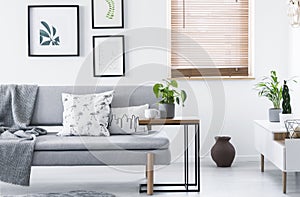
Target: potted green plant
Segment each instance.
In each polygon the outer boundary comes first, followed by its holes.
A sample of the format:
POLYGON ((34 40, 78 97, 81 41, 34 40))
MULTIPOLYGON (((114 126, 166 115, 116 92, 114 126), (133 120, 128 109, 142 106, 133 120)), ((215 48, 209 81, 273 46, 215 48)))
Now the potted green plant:
POLYGON ((179 105, 180 103, 183 107, 187 97, 187 93, 183 90, 178 90, 178 84, 176 80, 166 80, 164 79, 165 84, 159 83, 154 84, 153 89, 153 91, 156 97, 161 99, 159 102, 159 109, 161 113, 161 118, 173 118, 175 113, 175 102, 179 105))
POLYGON ((291 119, 293 118, 291 105, 290 104, 290 99, 289 88, 287 84, 287 82, 285 79, 284 82, 282 93, 283 102, 282 103, 282 113, 280 115, 280 121, 283 126, 284 126, 284 122, 289 119, 291 119))
POLYGON ((281 105, 282 95, 282 88, 280 85, 280 83, 277 76, 276 71, 271 71, 271 76, 269 77, 264 77, 261 82, 260 82, 256 84, 256 88, 259 92, 258 91, 258 96, 263 96, 268 98, 273 104, 273 108, 270 108, 269 111, 269 121, 272 122, 280 122, 279 115, 281 112, 280 103, 281 105))

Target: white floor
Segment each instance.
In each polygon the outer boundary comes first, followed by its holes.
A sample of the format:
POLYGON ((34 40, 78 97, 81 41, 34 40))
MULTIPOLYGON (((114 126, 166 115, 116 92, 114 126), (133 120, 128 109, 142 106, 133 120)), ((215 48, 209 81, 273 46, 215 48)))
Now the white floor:
MULTIPOLYGON (((34 167, 32 171, 31 186, 27 187, 12 186, 8 184, 0 183, 0 196, 50 192, 59 192, 75 190, 86 190, 103 191, 112 193, 119 197, 128 197, 145 196, 147 195, 138 193, 138 184, 145 181, 144 176, 143 167, 132 166, 132 167, 59 167, 34 167)), ((183 196, 192 197, 196 196, 211 197, 250 197, 270 196, 274 197, 285 196, 300 196, 300 173, 288 173, 288 185, 287 189, 288 193, 286 195, 282 194, 281 173, 276 167, 269 163, 266 164, 266 171, 262 174, 259 169, 259 162, 242 162, 236 163, 230 168, 216 168, 213 163, 203 161, 201 169, 201 193, 158 193, 153 196, 166 196, 179 197, 183 196)), ((172 166, 158 170, 156 174, 156 181, 180 181, 182 177, 182 166, 179 164, 173 164, 172 166)))

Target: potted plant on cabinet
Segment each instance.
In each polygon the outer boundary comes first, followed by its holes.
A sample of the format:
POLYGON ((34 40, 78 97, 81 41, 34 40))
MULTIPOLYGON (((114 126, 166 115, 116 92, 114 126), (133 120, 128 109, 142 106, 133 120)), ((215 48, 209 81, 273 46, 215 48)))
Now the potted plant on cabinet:
POLYGON ((259 91, 258 94, 260 97, 263 96, 268 98, 273 104, 273 108, 270 108, 269 111, 269 121, 272 122, 280 122, 279 115, 281 112, 280 105, 282 98, 282 87, 281 87, 277 76, 276 71, 271 71, 271 75, 272 76, 263 78, 262 81, 257 84, 256 85, 256 89, 259 91))
POLYGON ((282 93, 283 102, 282 103, 282 113, 280 115, 280 121, 283 126, 284 126, 284 122, 289 119, 291 119, 293 118, 291 105, 290 104, 290 98, 289 89, 287 83, 287 82, 285 79, 284 82, 282 93))
POLYGON ((187 95, 185 91, 183 90, 177 90, 178 86, 178 84, 176 80, 162 80, 166 83, 164 84, 160 83, 156 83, 153 87, 153 91, 157 99, 158 98, 162 98, 159 102, 159 109, 161 113, 161 118, 173 118, 175 113, 175 102, 179 105, 180 103, 183 107, 184 105, 185 100, 186 102, 187 95))

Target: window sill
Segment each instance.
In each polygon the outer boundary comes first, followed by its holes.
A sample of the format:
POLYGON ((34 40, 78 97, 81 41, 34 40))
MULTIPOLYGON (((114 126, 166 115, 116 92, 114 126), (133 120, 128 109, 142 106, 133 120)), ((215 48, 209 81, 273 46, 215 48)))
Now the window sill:
POLYGON ((225 76, 221 76, 219 77, 185 77, 171 78, 169 79, 182 80, 255 80, 255 77, 251 76, 231 76, 233 77, 225 76))

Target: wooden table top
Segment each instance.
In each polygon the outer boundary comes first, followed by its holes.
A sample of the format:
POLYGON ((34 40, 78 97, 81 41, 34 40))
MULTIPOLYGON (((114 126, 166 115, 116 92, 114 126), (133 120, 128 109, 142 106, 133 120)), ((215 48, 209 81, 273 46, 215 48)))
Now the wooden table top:
POLYGON ((174 117, 176 118, 168 119, 140 119, 139 121, 139 125, 176 125, 193 124, 199 124, 200 122, 200 120, 196 118, 190 118, 174 117))
MULTIPOLYGON (((281 123, 277 122, 270 122, 267 120, 255 120, 254 122, 265 129, 273 135, 273 139, 277 141, 281 141, 289 138, 289 132, 287 132, 286 128, 281 123)), ((300 138, 300 131, 295 131, 293 138, 300 138)))

